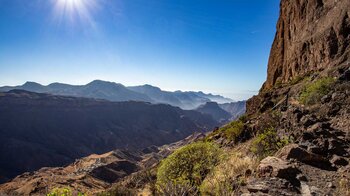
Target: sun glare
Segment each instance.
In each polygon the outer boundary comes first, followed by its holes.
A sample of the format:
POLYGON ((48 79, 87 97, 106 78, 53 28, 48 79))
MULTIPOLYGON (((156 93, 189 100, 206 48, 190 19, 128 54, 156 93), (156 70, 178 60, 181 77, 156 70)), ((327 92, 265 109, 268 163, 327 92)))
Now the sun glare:
POLYGON ((96 7, 96 4, 95 0, 55 0, 55 6, 54 10, 55 18, 69 20, 69 22, 74 22, 78 21, 90 24, 90 25, 94 26, 94 22, 91 13, 96 7))

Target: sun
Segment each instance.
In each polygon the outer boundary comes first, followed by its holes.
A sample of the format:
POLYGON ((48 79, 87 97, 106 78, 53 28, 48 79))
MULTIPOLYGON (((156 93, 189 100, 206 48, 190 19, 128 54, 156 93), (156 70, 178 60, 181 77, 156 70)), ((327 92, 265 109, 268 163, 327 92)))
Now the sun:
POLYGON ((85 7, 84 3, 84 0, 58 0, 58 3, 62 6, 66 8, 73 9, 81 9, 84 5, 85 7))
POLYGON ((96 7, 96 0, 54 0, 55 5, 54 6, 54 12, 55 18, 59 19, 60 21, 65 20, 71 22, 75 22, 77 21, 90 24, 93 25, 94 21, 91 15, 91 13, 96 7))

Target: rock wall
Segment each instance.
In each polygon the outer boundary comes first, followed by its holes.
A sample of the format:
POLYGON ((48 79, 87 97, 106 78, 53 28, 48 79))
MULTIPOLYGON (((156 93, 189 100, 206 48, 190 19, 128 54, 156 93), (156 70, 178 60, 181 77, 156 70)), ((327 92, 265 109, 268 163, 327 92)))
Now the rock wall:
POLYGON ((282 83, 287 82, 300 75, 310 72, 324 69, 347 62, 350 49, 350 0, 282 0, 280 6, 280 16, 277 25, 277 32, 272 47, 269 60, 267 79, 262 89, 269 89, 278 83, 282 83))

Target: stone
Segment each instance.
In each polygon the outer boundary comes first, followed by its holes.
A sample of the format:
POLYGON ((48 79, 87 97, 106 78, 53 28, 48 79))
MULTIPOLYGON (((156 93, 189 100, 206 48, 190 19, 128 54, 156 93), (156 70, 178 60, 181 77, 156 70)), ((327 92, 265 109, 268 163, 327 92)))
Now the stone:
POLYGON ((330 161, 332 164, 339 166, 345 166, 349 164, 349 163, 345 158, 335 155, 334 155, 330 161))
POLYGON ((329 151, 333 154, 340 155, 338 156, 342 156, 346 154, 347 154, 347 152, 344 145, 343 141, 338 139, 332 138, 333 139, 329 139, 329 143, 328 150, 329 151))
POLYGON ((305 149, 301 148, 296 144, 291 144, 284 147, 276 153, 276 157, 286 160, 294 159, 300 162, 317 167, 322 169, 331 170, 335 170, 335 169, 329 161, 325 158, 320 155, 309 152, 305 149))
POLYGON ((298 174, 296 178, 300 181, 305 182, 307 182, 308 181, 306 176, 302 174, 298 174))
POLYGON ((305 126, 303 127, 308 127, 315 124, 317 121, 315 117, 310 115, 307 115, 303 116, 300 120, 300 122, 305 126))
POLYGON ((350 81, 350 68, 344 72, 340 77, 339 80, 344 81, 350 81))
POLYGON ((260 162, 260 163, 257 170, 258 176, 263 177, 276 177, 285 179, 293 183, 294 184, 298 184, 298 180, 296 178, 297 174, 300 174, 300 170, 296 168, 296 166, 287 161, 281 159, 276 157, 268 156, 260 162))
POLYGON ((337 115, 341 108, 339 105, 339 104, 334 103, 334 105, 333 103, 327 114, 330 116, 334 116, 337 115))
POLYGON ((335 188, 335 186, 332 182, 328 182, 327 185, 328 188, 335 188))
POLYGON ((262 182, 256 182, 258 183, 250 184, 248 185, 247 188, 249 192, 256 193, 258 192, 267 193, 269 192, 269 187, 266 183, 262 182))
POLYGON ((331 97, 328 95, 326 95, 321 98, 321 103, 324 103, 322 104, 327 103, 331 100, 331 97))

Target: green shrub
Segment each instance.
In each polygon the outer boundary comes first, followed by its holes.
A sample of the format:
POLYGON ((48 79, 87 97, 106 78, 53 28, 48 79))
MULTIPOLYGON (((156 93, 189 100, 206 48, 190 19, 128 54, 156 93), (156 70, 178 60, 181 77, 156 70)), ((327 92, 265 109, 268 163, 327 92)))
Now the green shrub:
POLYGON ((269 128, 264 132, 256 136, 256 137, 253 141, 250 149, 257 157, 261 159, 270 155, 271 155, 284 146, 290 143, 292 140, 291 138, 285 137, 282 138, 278 136, 276 130, 273 128, 269 128))
POLYGON ((177 150, 167 158, 162 161, 158 169, 157 176, 157 187, 160 191, 171 184, 174 185, 182 185, 188 187, 199 187, 203 180, 210 171, 219 163, 221 155, 222 154, 220 148, 213 144, 208 142, 198 142, 183 147, 177 150))
POLYGON ((245 114, 239 117, 239 121, 243 122, 244 123, 248 120, 248 116, 245 114))
POLYGON ((244 124, 241 120, 237 120, 230 123, 221 128, 220 127, 220 132, 223 132, 226 139, 236 142, 238 141, 239 137, 243 131, 244 129, 244 124))
POLYGON ((49 196, 85 196, 85 194, 79 192, 77 193, 73 193, 71 189, 69 188, 54 188, 54 189, 50 191, 51 192, 46 195, 49 196))
POLYGON ((324 95, 328 94, 331 89, 332 84, 336 81, 334 79, 330 77, 326 77, 318 80, 305 86, 301 93, 299 97, 299 101, 304 104, 307 105, 312 105, 318 103, 324 95))

